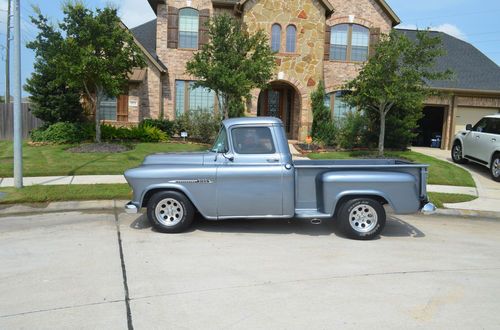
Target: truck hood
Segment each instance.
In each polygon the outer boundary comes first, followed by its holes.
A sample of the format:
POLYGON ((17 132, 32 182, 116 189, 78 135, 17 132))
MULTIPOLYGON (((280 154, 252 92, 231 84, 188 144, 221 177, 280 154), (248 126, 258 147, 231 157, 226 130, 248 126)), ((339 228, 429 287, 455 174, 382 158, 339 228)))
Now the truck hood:
POLYGON ((195 152, 191 153, 163 153, 153 154, 145 157, 142 165, 203 165, 204 161, 204 156, 206 156, 207 152, 195 152))

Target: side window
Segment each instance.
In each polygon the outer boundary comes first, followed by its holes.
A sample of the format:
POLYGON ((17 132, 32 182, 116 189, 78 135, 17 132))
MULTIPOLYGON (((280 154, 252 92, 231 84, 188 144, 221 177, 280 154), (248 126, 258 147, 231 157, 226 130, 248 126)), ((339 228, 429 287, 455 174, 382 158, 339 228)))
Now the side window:
POLYGON ((271 48, 273 52, 279 52, 281 47, 281 26, 278 24, 273 24, 272 28, 271 41, 271 48))
POLYGON ((287 28, 286 33, 286 52, 289 53, 295 53, 296 49, 296 37, 297 31, 295 26, 290 24, 287 28))
POLYGON ((488 123, 487 118, 483 118, 473 127, 473 131, 478 132, 484 132, 486 128, 487 124, 488 123))
POLYGON ((235 152, 239 154, 274 154, 276 151, 273 140, 272 135, 270 128, 266 127, 243 127, 239 128, 232 129, 232 139, 235 152))
POLYGON ((500 118, 489 118, 488 121, 486 129, 486 133, 495 134, 500 134, 500 118))
POLYGON ((224 153, 228 151, 227 134, 224 125, 221 129, 212 149, 212 152, 215 152, 224 153))

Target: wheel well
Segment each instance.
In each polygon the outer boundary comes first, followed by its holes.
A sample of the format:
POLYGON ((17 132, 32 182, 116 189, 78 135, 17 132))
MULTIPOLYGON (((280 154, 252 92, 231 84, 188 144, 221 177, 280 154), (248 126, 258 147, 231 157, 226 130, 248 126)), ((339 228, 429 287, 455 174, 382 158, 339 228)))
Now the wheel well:
POLYGON ((498 155, 500 155, 500 151, 495 151, 495 153, 494 151, 490 160, 490 167, 493 162, 493 158, 498 155))
POLYGON ((146 193, 143 198, 142 203, 142 207, 147 207, 147 205, 149 201, 153 195, 159 192, 166 191, 174 191, 179 193, 183 195, 189 200, 190 200, 194 207, 196 208, 189 197, 182 191, 178 189, 172 188, 155 188, 146 192, 146 193))
POLYGON ((347 195, 342 197, 337 201, 337 203, 335 209, 334 215, 336 215, 339 209, 340 204, 341 205, 348 200, 359 198, 368 198, 373 199, 377 201, 382 205, 386 205, 390 203, 383 197, 378 195, 347 195))

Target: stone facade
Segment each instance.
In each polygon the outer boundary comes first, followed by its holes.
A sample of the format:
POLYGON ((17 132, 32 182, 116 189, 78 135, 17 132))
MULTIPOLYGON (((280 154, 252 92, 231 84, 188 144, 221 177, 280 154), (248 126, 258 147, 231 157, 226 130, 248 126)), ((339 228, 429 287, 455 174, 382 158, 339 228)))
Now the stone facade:
MULTIPOLYGON (((145 117, 157 117, 162 115, 169 119, 175 119, 175 80, 195 80, 185 73, 185 65, 192 57, 196 49, 178 49, 169 44, 169 16, 169 10, 176 11, 188 7, 207 12, 211 15, 222 12, 231 13, 241 18, 250 33, 261 29, 268 32, 270 40, 272 24, 278 24, 282 27, 281 46, 277 56, 277 68, 271 84, 277 83, 291 87, 295 92, 291 116, 293 129, 291 138, 303 140, 308 135, 312 120, 310 95, 320 81, 324 81, 327 92, 339 90, 343 84, 357 75, 362 63, 331 61, 325 58, 325 46, 328 42, 325 31, 331 26, 343 23, 351 23, 358 24, 370 29, 376 28, 383 32, 388 32, 394 24, 394 18, 387 14, 376 0, 358 0, 352 1, 330 0, 330 4, 334 7, 334 14, 330 13, 324 1, 316 0, 256 0, 240 1, 238 6, 214 7, 212 0, 175 0, 159 1, 150 0, 157 13, 156 50, 157 58, 167 66, 169 73, 162 75, 149 66, 147 77, 142 85, 131 88, 129 94, 140 99, 140 111, 131 109, 130 120, 139 120, 145 117), (290 25, 296 26, 296 49, 294 53, 286 53, 286 28, 290 25)), ((254 90, 247 109, 247 115, 256 116, 261 90, 254 90)))

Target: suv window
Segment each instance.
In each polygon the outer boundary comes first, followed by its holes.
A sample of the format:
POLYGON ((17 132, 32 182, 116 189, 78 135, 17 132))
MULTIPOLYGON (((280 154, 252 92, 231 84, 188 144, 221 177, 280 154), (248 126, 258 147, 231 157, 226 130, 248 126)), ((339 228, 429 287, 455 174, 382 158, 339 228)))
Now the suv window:
POLYGON ((486 134, 487 133, 494 134, 500 134, 500 118, 487 118, 487 125, 485 129, 486 134))
POLYGON ((485 131, 487 124, 487 118, 483 118, 473 127, 473 131, 478 132, 485 132, 485 131))
POLYGON ((232 129, 232 138, 235 152, 239 154, 274 154, 276 149, 275 148, 270 128, 266 127, 241 127, 232 129))

